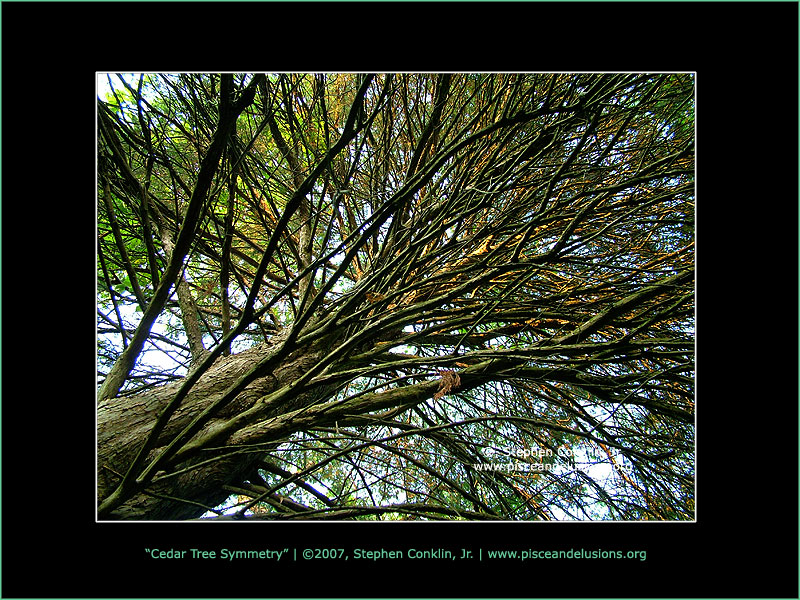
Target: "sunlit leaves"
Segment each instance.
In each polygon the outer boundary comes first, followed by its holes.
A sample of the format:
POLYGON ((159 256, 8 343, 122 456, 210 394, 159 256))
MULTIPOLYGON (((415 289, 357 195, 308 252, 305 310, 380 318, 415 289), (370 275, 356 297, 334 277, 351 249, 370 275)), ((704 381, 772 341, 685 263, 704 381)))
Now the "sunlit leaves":
MULTIPOLYGON (((173 296, 157 323, 149 349, 169 346, 170 360, 188 366, 187 311, 211 349, 243 315, 247 318, 233 352, 293 336, 292 360, 310 353, 298 391, 332 406, 434 383, 427 398, 396 412, 363 408, 339 421, 312 424, 263 450, 282 471, 264 474, 278 491, 319 512, 403 504, 404 510, 380 518, 428 518, 406 504, 446 510, 448 519, 464 514, 521 519, 691 518, 693 473, 693 292, 694 230, 693 77, 685 74, 393 74, 383 75, 291 73, 266 76, 226 142, 181 275, 192 301, 188 309, 173 296), (513 451, 550 451, 535 463, 550 469, 481 471, 489 449, 514 463, 513 451), (466 372, 483 363, 480 374, 466 372)), ((98 106, 109 131, 98 139, 99 192, 109 191, 108 203, 98 203, 98 238, 106 269, 97 268, 104 371, 121 349, 123 332, 136 328, 137 283, 145 304, 153 293, 147 243, 154 247, 156 273, 164 269, 219 117, 223 78, 212 74, 152 74, 119 82, 98 106)), ((126 393, 164 378, 163 370, 150 364, 127 383, 126 393)), ((232 76, 233 100, 255 79, 249 74, 232 76)))

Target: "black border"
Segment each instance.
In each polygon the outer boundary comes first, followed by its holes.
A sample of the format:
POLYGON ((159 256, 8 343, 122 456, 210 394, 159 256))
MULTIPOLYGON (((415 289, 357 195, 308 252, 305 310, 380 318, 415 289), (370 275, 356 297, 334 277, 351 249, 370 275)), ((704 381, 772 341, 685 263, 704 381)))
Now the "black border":
POLYGON ((2 3, 2 286, 2 476, 2 597, 797 597, 797 95, 798 5, 793 3, 174 3, 2 3), (91 98, 95 70, 232 70, 434 71, 697 71, 698 89, 698 523, 641 524, 238 524, 99 524, 94 522, 93 267, 84 276, 72 274, 77 263, 94 261, 94 111, 91 98), (437 548, 646 549, 647 561, 426 562, 420 561, 348 562, 156 561, 147 557, 144 548, 437 548), (48 330, 30 330, 49 314, 48 330), (39 250, 43 259, 31 262, 26 253, 39 250))

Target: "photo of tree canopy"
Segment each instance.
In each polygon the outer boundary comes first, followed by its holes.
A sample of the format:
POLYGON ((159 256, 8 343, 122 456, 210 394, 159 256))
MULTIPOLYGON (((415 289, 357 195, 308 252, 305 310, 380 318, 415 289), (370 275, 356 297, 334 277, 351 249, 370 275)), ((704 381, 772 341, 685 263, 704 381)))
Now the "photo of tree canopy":
POLYGON ((695 519, 694 75, 690 73, 278 73, 99 73, 97 106, 97 333, 96 479, 98 520, 339 520, 686 521, 695 519))

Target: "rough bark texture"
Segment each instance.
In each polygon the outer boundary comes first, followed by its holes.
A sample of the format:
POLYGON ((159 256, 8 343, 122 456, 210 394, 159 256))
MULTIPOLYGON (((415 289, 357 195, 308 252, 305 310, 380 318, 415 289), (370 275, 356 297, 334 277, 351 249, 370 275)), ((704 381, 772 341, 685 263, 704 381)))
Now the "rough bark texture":
MULTIPOLYGON (((221 486, 240 482, 263 456, 263 452, 250 450, 225 457, 227 450, 203 452, 188 462, 188 466, 207 463, 157 484, 151 493, 138 495, 104 517, 110 519, 174 520, 197 517, 221 502, 229 495, 221 486), (191 498, 191 503, 178 501, 181 498, 191 498)), ((102 501, 112 492, 143 445, 159 414, 179 390, 183 382, 177 382, 137 396, 121 397, 101 402, 98 409, 98 500, 102 501)), ((159 437, 156 449, 150 452, 148 460, 152 459, 187 425, 274 349, 275 344, 264 344, 238 354, 219 358, 191 390, 159 437)), ((322 355, 318 345, 293 352, 277 369, 252 382, 205 425, 196 437, 202 437, 253 406, 259 399, 297 380, 322 355)), ((266 418, 311 404, 325 391, 320 389, 315 392, 301 394, 287 405, 278 406, 266 412, 262 418, 266 418)))

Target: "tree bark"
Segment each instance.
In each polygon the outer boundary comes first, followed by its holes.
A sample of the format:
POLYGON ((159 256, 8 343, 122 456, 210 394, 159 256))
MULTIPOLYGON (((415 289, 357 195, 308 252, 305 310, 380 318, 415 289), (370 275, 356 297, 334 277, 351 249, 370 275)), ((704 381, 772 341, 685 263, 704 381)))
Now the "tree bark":
MULTIPOLYGON (((321 375, 308 381, 308 373, 339 353, 336 344, 356 338, 342 329, 334 329, 293 350, 274 368, 251 381, 234 399, 220 410, 162 466, 170 472, 159 471, 148 485, 142 485, 121 503, 99 512, 102 520, 179 520, 196 518, 223 502, 231 494, 223 487, 241 484, 283 439, 295 432, 336 423, 357 423, 364 420, 363 414, 407 409, 429 398, 437 399, 447 393, 471 389, 503 374, 515 361, 493 359, 474 361, 458 372, 444 371, 441 377, 350 398, 343 402, 334 401, 337 375, 321 375)), ((176 382, 142 394, 102 401, 98 408, 98 501, 101 505, 112 495, 143 446, 159 415, 180 390, 184 382, 176 382)), ((160 434, 146 461, 148 465, 205 410, 254 372, 254 368, 281 352, 290 341, 284 332, 271 341, 238 354, 218 358, 191 389, 160 434)), ((364 344, 356 344, 348 356, 342 354, 337 370, 360 364, 359 352, 366 349, 364 344)), ((366 346, 371 346, 375 339, 368 336, 366 346)))
MULTIPOLYGON (((239 483, 265 453, 221 448, 200 453, 175 470, 190 469, 182 474, 160 481, 158 473, 147 493, 140 492, 113 510, 102 514, 100 518, 163 520, 194 518, 223 501, 230 493, 222 491, 222 485, 239 483)), ((98 440, 98 501, 102 502, 112 493, 144 444, 159 415, 178 392, 184 382, 178 382, 138 395, 104 400, 99 404, 97 414, 98 440)), ((154 449, 148 454, 147 462, 151 461, 186 427, 215 401, 233 387, 261 361, 268 357, 283 340, 265 344, 238 354, 219 358, 192 388, 159 436, 154 449)), ((194 437, 201 438, 223 427, 229 420, 253 407, 263 397, 298 380, 308 368, 322 357, 325 347, 319 342, 293 352, 278 367, 249 383, 236 397, 209 420, 194 437)), ((320 388, 310 392, 302 393, 287 404, 267 410, 261 418, 266 418, 312 404, 328 390, 320 388)), ((223 446, 224 440, 219 440, 219 446, 223 446)))

